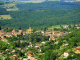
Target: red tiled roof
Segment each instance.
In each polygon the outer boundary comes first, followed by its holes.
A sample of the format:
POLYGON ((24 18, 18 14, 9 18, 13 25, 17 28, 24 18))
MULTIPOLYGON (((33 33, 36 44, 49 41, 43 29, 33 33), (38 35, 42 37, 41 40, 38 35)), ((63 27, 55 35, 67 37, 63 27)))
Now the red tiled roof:
POLYGON ((16 31, 14 29, 11 31, 16 31))
POLYGON ((29 54, 34 52, 31 51, 26 52, 29 53, 29 54))
POLYGON ((80 48, 76 48, 76 50, 80 50, 80 48))
POLYGON ((31 54, 29 54, 27 55, 32 57, 34 55, 31 54))
POLYGON ((48 42, 50 41, 46 41, 44 42, 48 42))
POLYGON ((66 51, 63 53, 69 53, 71 52, 66 51))
POLYGON ((56 39, 54 37, 50 37, 51 41, 52 40, 56 39))

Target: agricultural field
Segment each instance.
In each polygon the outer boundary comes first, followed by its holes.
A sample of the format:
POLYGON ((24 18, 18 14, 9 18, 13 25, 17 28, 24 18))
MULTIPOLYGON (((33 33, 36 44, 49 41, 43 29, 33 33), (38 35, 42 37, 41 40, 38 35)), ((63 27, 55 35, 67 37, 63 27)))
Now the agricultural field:
POLYGON ((41 3, 45 1, 21 1, 19 2, 28 3, 41 3))
POLYGON ((11 19, 11 16, 9 15, 0 15, 0 20, 7 19, 11 19))

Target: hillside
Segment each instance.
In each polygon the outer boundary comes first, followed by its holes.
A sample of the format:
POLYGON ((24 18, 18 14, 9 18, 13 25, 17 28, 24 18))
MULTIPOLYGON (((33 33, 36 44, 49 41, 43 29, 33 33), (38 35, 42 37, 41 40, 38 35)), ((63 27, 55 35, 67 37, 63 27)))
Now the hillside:
POLYGON ((12 19, 8 19, 0 20, 0 26, 14 27, 18 27, 23 28, 25 29, 29 27, 29 25, 32 27, 37 27, 35 28, 46 26, 46 27, 54 25, 65 24, 73 24, 80 23, 80 16, 79 18, 80 14, 80 9, 76 9, 64 10, 66 9, 62 10, 58 10, 54 9, 55 10, 42 10, 30 11, 32 10, 24 11, 10 11, 0 12, 0 15, 10 15, 12 19))
POLYGON ((50 1, 44 2, 40 1, 36 2, 38 1, 31 1, 33 2, 27 1, 21 1, 23 2, 19 1, 21 2, 1 2, 0 5, 0 11, 12 11, 25 10, 44 10, 57 9, 76 9, 80 8, 80 2, 69 2, 55 1, 50 1))
POLYGON ((8 2, 15 1, 80 1, 80 0, 0 0, 1 1, 10 1, 8 2))
POLYGON ((21 4, 17 4, 16 7, 20 10, 45 10, 48 9, 46 10, 55 9, 75 9, 80 8, 80 2, 60 2, 54 1, 50 1, 48 2, 36 3, 29 3, 21 4))

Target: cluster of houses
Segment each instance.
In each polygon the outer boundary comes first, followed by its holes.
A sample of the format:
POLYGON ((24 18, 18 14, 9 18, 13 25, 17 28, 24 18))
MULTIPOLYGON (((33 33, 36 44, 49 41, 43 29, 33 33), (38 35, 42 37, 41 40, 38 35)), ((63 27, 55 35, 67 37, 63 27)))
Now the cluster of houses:
MULTIPOLYGON (((14 30, 11 31, 13 32, 5 32, 1 30, 0 31, 0 40, 3 41, 8 42, 6 38, 5 40, 5 37, 12 37, 14 35, 15 36, 20 35, 21 36, 27 34, 33 33, 33 28, 32 30, 30 26, 29 29, 25 30, 27 31, 20 30, 17 32, 14 30)), ((45 31, 37 30, 39 31, 35 31, 35 33, 40 32, 43 34, 41 35, 50 36, 49 40, 55 40, 55 38, 58 38, 56 37, 67 35, 65 34, 69 32, 67 32, 63 33, 65 32, 55 31, 45 31)))
MULTIPOLYGON (((26 47, 24 49, 18 48, 15 50, 14 48, 12 51, 9 51, 9 49, 4 50, 9 52, 7 53, 10 54, 14 54, 12 53, 16 52, 16 50, 22 50, 20 51, 23 52, 30 47, 33 48, 34 46, 35 49, 40 51, 41 52, 40 46, 45 44, 45 43, 50 41, 51 40, 53 40, 53 42, 57 37, 62 36, 62 37, 64 36, 69 33, 67 32, 53 31, 47 31, 49 30, 45 31, 38 30, 34 32, 37 33, 39 32, 42 33, 43 36, 49 36, 49 40, 47 41, 44 41, 35 45, 35 46, 32 44, 31 43, 26 47)), ((13 32, 2 32, 4 31, 0 30, 0 40, 6 42, 8 42, 8 40, 4 38, 7 37, 12 37, 14 35, 15 36, 20 35, 21 36, 26 34, 30 34, 33 33, 33 28, 32 30, 30 26, 29 29, 25 30, 27 31, 20 30, 17 32, 14 30, 11 31, 13 32)), ((29 51, 25 53, 25 56, 28 58, 24 58, 22 59, 25 60, 29 59, 32 60, 40 60, 35 57, 34 56, 34 52, 33 52, 29 50, 29 51)), ((9 56, 9 58, 14 60, 19 59, 17 58, 21 59, 23 58, 18 58, 20 57, 16 54, 15 54, 11 56, 9 56)), ((67 58, 69 56, 70 52, 66 51, 65 51, 63 55, 64 58, 67 58)), ((80 53, 80 47, 76 47, 76 50, 73 52, 77 53, 80 53)), ((66 46, 70 46, 69 45, 67 41, 63 46, 64 49, 66 46)), ((62 27, 67 28, 70 27, 68 26, 70 25, 66 25, 62 27)), ((57 42, 54 42, 54 44, 58 44, 59 40, 55 41, 57 42)), ((63 59, 55 59, 58 60, 65 60, 63 59)), ((3 53, 1 51, 0 49, 0 53, 3 53)), ((1 48, 1 44, 0 46, 1 48)), ((21 40, 21 42, 22 42, 22 41, 21 40)))
POLYGON ((27 34, 29 34, 33 32, 33 28, 32 30, 30 26, 29 29, 25 30, 27 31, 20 30, 17 32, 14 30, 11 31, 13 32, 5 32, 2 30, 0 30, 0 40, 6 42, 8 42, 6 38, 5 40, 5 37, 12 37, 14 35, 15 36, 20 35, 21 36, 27 34))

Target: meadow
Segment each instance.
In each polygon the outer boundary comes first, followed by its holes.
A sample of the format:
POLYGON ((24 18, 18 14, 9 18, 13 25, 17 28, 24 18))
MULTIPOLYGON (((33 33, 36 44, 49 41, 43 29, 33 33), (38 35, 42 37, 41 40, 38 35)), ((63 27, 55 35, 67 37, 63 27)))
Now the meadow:
POLYGON ((11 19, 11 16, 9 15, 0 15, 0 20, 9 19, 11 19))

